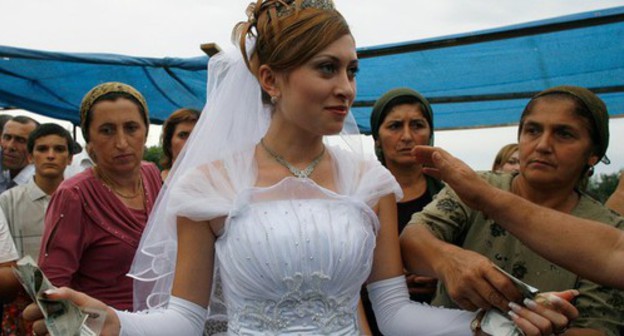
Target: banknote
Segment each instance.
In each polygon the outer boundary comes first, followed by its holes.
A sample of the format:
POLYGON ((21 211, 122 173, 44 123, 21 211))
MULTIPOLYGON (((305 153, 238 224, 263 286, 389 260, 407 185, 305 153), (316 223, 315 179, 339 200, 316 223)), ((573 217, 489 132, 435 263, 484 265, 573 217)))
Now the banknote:
POLYGON ((17 261, 17 266, 13 268, 14 273, 24 288, 26 292, 42 311, 49 334, 53 336, 97 336, 101 328, 105 314, 104 310, 93 314, 87 314, 71 302, 66 300, 50 300, 43 294, 46 290, 55 288, 45 276, 31 257, 27 256, 17 261), (90 317, 97 315, 96 320, 90 317))
MULTIPOLYGON (((521 330, 517 328, 513 322, 506 313, 504 313, 497 309, 489 309, 481 320, 481 329, 486 333, 490 335, 503 336, 520 336, 525 334, 521 330)), ((525 298, 534 299, 540 290, 523 282, 496 265, 494 265, 499 271, 507 276, 515 285, 525 298)))
POLYGON ((539 289, 538 289, 527 284, 518 279, 512 275, 508 273, 498 266, 494 265, 497 270, 498 270, 507 276, 514 284, 520 291, 525 298, 534 299, 537 294, 539 293, 539 289))
POLYGON ((508 318, 508 316, 497 309, 489 309, 483 317, 481 321, 481 330, 490 335, 501 336, 521 336, 525 334, 516 327, 512 320, 508 318))

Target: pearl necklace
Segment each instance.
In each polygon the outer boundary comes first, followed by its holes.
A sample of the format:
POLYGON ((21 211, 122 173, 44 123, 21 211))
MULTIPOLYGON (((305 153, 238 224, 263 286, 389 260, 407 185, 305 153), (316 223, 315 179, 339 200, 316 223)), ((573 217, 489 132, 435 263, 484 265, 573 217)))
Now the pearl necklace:
POLYGON ((260 142, 261 145, 266 152, 281 165, 288 169, 295 177, 300 178, 307 178, 311 175, 323 156, 325 152, 325 146, 323 146, 323 149, 319 155, 313 159, 311 163, 307 167, 303 169, 298 169, 288 162, 281 156, 276 153, 268 147, 264 142, 264 138, 262 138, 260 142))

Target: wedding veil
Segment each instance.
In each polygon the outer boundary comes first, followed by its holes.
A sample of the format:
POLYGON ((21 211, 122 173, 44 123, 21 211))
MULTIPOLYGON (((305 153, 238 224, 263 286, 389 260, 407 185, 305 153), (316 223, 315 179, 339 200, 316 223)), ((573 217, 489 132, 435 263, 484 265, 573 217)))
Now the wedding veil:
MULTIPOLYGON (((172 202, 171 191, 182 176, 199 165, 210 163, 253 146, 258 143, 268 128, 271 116, 271 106, 262 103, 260 87, 256 79, 247 68, 241 53, 238 49, 233 48, 226 52, 221 52, 209 59, 208 68, 207 102, 197 123, 190 137, 175 163, 155 203, 129 273, 134 280, 134 307, 135 311, 165 307, 169 301, 175 268, 177 247, 176 218, 175 210, 170 206, 172 202)), ((325 141, 363 156, 361 139, 354 117, 349 113, 342 131, 338 136, 325 137, 325 141)), ((247 49, 252 50, 254 42, 251 38, 247 49)), ((228 209, 224 208, 222 212, 227 214, 228 209)))

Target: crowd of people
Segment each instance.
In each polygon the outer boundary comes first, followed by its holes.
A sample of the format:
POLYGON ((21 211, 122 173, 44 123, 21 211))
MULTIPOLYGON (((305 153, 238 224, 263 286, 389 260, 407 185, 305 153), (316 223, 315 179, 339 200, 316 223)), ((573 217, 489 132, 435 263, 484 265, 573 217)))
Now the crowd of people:
POLYGON ((63 127, 21 116, 1 116, 0 205, 0 300, 4 305, 1 335, 46 335, 46 325, 39 307, 31 302, 10 269, 19 258, 30 254, 57 289, 44 292, 48 300, 66 299, 83 308, 106 311, 102 335, 322 334, 423 335, 619 335, 624 326, 624 270, 620 261, 624 250, 624 176, 605 206, 583 192, 596 164, 604 160, 609 141, 609 118, 605 102, 586 88, 564 85, 543 90, 529 101, 519 120, 517 143, 506 145, 496 154, 491 172, 475 173, 470 167, 434 145, 434 112, 427 98, 411 88, 393 88, 377 99, 369 119, 377 159, 368 157, 350 109, 356 95, 356 75, 360 66, 349 26, 330 0, 277 1, 259 0, 247 8, 248 19, 234 26, 237 50, 222 52, 210 58, 207 104, 202 112, 187 107, 173 112, 163 126, 161 169, 143 160, 150 119, 147 100, 131 85, 117 82, 101 83, 85 94, 79 112, 86 153, 80 173, 66 171, 81 149, 63 127), (527 295, 513 282, 519 280, 541 290, 537 296, 527 295))

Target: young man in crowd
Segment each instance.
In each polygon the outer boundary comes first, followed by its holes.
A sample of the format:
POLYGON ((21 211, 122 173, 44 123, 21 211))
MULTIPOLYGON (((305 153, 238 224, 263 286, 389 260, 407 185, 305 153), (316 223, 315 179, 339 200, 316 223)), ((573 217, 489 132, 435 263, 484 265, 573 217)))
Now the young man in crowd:
POLYGON ((50 123, 38 126, 30 135, 27 142, 28 161, 34 165, 35 175, 26 183, 6 191, 0 195, 0 206, 6 217, 9 228, 20 256, 29 255, 34 259, 38 258, 41 237, 43 230, 44 217, 51 195, 64 179, 64 172, 66 168, 72 161, 73 140, 69 132, 59 125, 50 123))
MULTIPOLYGON (((0 195, 0 210, 4 215, 10 233, 16 246, 19 257, 30 255, 35 261, 39 253, 46 209, 49 203, 51 196, 63 180, 66 167, 71 163, 73 152, 73 141, 68 131, 56 124, 42 124, 32 131, 24 145, 27 150, 27 159, 34 167, 35 174, 25 183, 10 189, 0 195)), ((29 299, 24 295, 19 295, 12 304, 17 308, 6 310, 2 325, 2 330, 10 330, 18 334, 29 332, 29 326, 25 325, 18 314, 12 314, 19 312, 29 303, 29 299)), ((10 267, 11 263, 0 264, 0 265, 10 267)))

